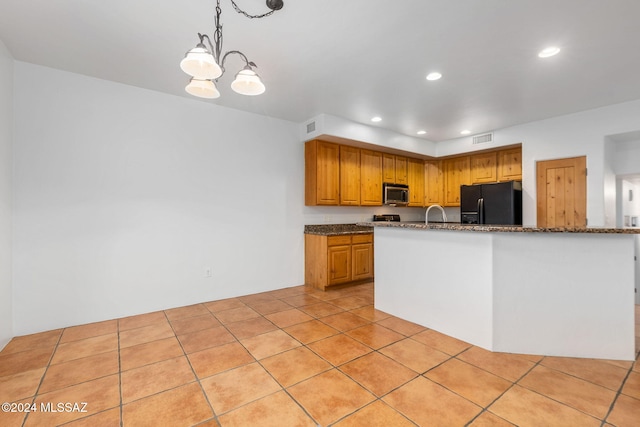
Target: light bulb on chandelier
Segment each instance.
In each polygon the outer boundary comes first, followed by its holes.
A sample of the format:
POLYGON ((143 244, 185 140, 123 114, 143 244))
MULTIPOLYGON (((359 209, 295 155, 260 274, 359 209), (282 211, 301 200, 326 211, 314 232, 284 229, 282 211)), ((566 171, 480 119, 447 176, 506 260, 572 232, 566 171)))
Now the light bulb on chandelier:
MULTIPOLYGON (((214 81, 223 76, 225 72, 224 64, 228 55, 236 54, 244 60, 245 64, 244 68, 237 73, 230 87, 237 93, 252 96, 264 93, 266 88, 258 75, 252 68, 257 68, 256 64, 248 60, 242 52, 234 50, 222 54, 222 25, 220 21, 221 10, 220 5, 220 0, 217 1, 215 20, 215 29, 213 37, 213 44, 207 34, 198 33, 199 41, 195 48, 188 51, 180 63, 180 68, 186 73, 192 77, 185 88, 186 92, 194 96, 212 99, 218 98, 220 94, 216 87, 214 81), (204 43, 206 39, 209 49, 204 43)), ((249 18, 264 18, 283 8, 283 0, 265 0, 270 11, 261 15, 250 15, 239 8, 234 0, 230 0, 236 12, 240 13, 249 18)))

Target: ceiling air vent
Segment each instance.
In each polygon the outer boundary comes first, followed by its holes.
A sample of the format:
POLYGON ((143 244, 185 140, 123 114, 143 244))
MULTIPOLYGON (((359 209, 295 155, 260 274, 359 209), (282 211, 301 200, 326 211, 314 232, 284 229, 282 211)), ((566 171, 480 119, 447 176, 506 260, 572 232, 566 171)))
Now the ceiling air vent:
POLYGON ((309 133, 314 132, 316 128, 316 124, 314 120, 313 122, 308 123, 306 127, 307 129, 307 133, 309 133))
POLYGON ((483 143, 492 142, 493 140, 493 133, 489 133, 485 134, 473 136, 473 140, 472 144, 479 144, 483 143))

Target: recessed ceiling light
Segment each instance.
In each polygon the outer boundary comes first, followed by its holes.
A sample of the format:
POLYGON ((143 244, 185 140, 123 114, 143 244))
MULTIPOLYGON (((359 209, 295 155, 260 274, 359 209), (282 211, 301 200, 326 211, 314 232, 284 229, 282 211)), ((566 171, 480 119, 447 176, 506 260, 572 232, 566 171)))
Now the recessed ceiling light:
POLYGON ((463 135, 467 135, 471 133, 471 131, 469 130, 462 130, 460 133, 463 135))
POLYGON ((370 119, 372 120, 370 121, 375 122, 379 122, 383 119, 382 118, 378 116, 376 116, 370 119))
POLYGON ((424 130, 420 130, 416 132, 418 133, 416 134, 421 135, 425 135, 427 132, 424 130))
POLYGON ((554 46, 551 46, 544 49, 537 54, 541 58, 545 58, 553 56, 559 53, 560 49, 559 48, 554 46))
POLYGON ((426 79, 432 81, 440 79, 442 76, 442 74, 438 72, 432 72, 426 76, 426 79))

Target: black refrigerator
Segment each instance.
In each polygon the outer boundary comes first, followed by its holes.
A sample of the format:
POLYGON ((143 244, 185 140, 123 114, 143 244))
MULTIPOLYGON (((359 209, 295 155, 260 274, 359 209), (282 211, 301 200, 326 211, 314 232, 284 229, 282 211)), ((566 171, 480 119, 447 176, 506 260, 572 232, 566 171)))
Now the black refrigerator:
POLYGON ((520 181, 510 181, 498 183, 470 185, 462 185, 460 189, 460 217, 463 224, 520 225, 522 225, 522 186, 520 181))

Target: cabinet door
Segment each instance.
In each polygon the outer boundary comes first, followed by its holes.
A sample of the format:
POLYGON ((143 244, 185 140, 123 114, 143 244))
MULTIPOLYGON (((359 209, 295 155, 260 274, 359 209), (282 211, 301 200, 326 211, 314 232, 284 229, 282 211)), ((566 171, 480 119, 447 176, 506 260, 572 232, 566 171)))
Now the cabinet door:
POLYGON ((431 161, 425 161, 425 199, 426 205, 438 204, 443 206, 444 202, 444 193, 445 189, 444 185, 444 175, 442 167, 442 161, 438 160, 431 161))
POLYGON ((340 205, 352 205, 356 206, 360 205, 360 149, 347 146, 340 146, 340 205))
POLYGON ((339 145, 318 140, 314 140, 305 143, 305 204, 309 206, 322 205, 339 205, 339 145))
POLYGON ((395 157, 394 155, 383 153, 383 182, 390 183, 396 183, 395 157))
POLYGON ((444 159, 443 164, 445 171, 445 195, 444 206, 460 206, 460 186, 470 184, 470 161, 469 156, 463 156, 445 160, 444 159))
POLYGON ((361 166, 360 170, 361 174, 361 205, 368 205, 373 206, 378 205, 382 205, 382 153, 363 149, 360 151, 361 159, 361 166))
POLYGON ((340 246, 332 246, 328 247, 328 285, 334 285, 351 281, 351 261, 352 263, 351 254, 351 245, 344 245, 340 246))
POLYGON ((498 165, 497 180, 499 181, 522 180, 522 155, 521 148, 514 148, 516 149, 503 150, 498 152, 498 165))
POLYGON ((401 156, 395 156, 395 183, 400 184, 408 184, 408 158, 401 156))
POLYGON ((361 244, 352 244, 352 280, 359 280, 371 278, 373 277, 373 243, 363 243, 361 244))
POLYGON ((475 154, 470 157, 471 177, 472 184, 483 183, 491 183, 497 181, 497 152, 490 152, 486 153, 475 154))
POLYGON ((425 202, 424 195, 424 186, 425 182, 424 171, 424 162, 420 159, 408 158, 407 163, 408 175, 409 197, 410 202, 409 202, 408 206, 415 206, 419 207, 424 206, 425 202))

